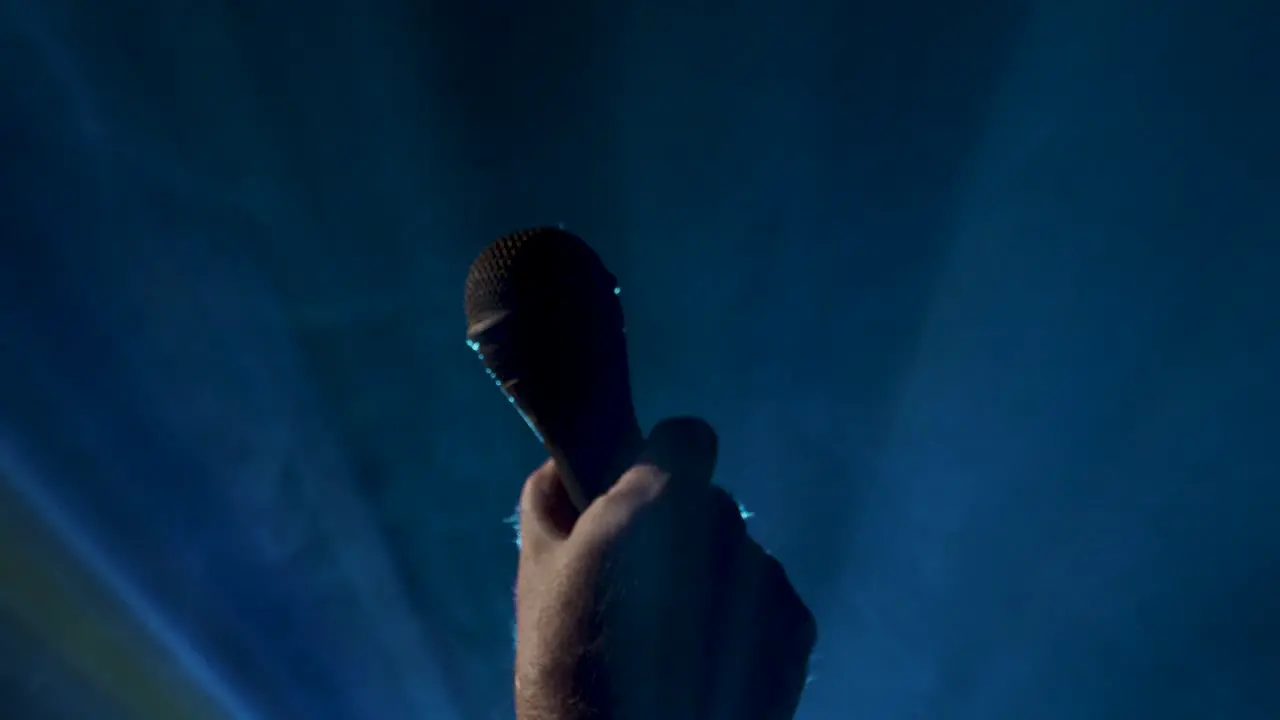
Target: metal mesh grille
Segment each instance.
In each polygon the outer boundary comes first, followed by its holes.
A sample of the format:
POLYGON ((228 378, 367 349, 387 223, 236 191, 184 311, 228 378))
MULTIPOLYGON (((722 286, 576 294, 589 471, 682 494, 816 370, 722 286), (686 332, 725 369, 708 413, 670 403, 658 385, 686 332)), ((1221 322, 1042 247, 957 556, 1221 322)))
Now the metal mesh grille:
MULTIPOLYGON (((500 239, 484 250, 471 266, 465 286, 465 306, 468 323, 475 323, 496 312, 542 305, 555 300, 572 300, 568 294, 599 293, 601 285, 612 289, 613 279, 594 252, 580 237, 555 227, 540 227, 515 232, 500 239)), ((581 297, 580 301, 591 301, 590 297, 581 297)))

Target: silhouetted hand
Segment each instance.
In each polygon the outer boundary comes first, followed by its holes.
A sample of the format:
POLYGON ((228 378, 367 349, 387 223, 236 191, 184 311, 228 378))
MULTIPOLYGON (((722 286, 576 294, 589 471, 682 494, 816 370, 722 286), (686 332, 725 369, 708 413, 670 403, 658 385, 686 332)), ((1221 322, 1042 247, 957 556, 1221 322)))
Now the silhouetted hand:
POLYGON ((639 462, 579 516, 560 483, 551 460, 528 478, 521 499, 521 550, 517 588, 516 704, 518 720, 785 720, 793 717, 806 679, 808 658, 817 637, 814 618, 794 591, 781 565, 748 536, 737 505, 726 492, 710 484, 718 445, 714 431, 703 420, 675 418, 655 426, 639 462))

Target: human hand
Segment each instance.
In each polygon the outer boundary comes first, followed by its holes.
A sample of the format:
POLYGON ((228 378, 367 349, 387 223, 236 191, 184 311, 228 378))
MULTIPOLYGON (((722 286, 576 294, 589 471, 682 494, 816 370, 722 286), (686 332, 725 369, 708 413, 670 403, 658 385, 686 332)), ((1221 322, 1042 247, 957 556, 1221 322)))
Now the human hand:
POLYGON ((781 565, 748 536, 738 506, 726 492, 710 484, 718 446, 714 431, 704 421, 684 418, 664 421, 654 428, 638 461, 615 485, 579 515, 560 482, 551 460, 528 478, 521 496, 521 549, 517 587, 516 707, 518 720, 788 720, 794 715, 806 679, 808 658, 817 637, 813 617, 791 586, 781 565))

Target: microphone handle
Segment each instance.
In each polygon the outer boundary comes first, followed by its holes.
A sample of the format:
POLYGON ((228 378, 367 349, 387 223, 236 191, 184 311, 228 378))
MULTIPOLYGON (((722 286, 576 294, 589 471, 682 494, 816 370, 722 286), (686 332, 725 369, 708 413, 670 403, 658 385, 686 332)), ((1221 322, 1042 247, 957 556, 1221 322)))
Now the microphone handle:
POLYGON ((642 449, 644 439, 634 412, 617 412, 625 408, 615 408, 612 413, 583 417, 573 432, 549 432, 540 430, 546 450, 555 461, 561 481, 575 507, 581 512, 596 498, 603 494, 634 464, 642 449))
POLYGON ((625 338, 620 329, 614 333, 578 333, 547 323, 524 322, 514 313, 504 313, 473 325, 468 331, 468 344, 476 351, 492 377, 554 459, 566 490, 579 512, 604 493, 637 459, 644 443, 631 396, 625 338))

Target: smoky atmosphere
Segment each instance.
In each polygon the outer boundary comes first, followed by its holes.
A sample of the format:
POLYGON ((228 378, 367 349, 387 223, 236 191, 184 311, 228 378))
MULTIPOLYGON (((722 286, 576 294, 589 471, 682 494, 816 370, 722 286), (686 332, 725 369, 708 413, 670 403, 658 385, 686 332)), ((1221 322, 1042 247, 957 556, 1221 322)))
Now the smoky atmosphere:
POLYGON ((462 290, 470 263, 489 242, 520 228, 557 225, 587 240, 619 280, 636 408, 643 428, 673 414, 705 417, 721 439, 715 479, 743 505, 751 534, 780 561, 820 627, 798 720, 1267 720, 1280 717, 1280 412, 1280 8, 1266 0, 1030 0, 858 2, 327 0, 307 2, 0 0, 0 715, 15 720, 508 720, 512 718, 514 514, 523 482, 547 454, 468 349, 462 290))

